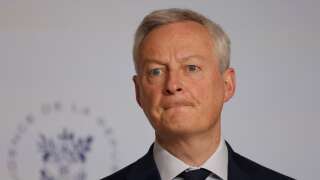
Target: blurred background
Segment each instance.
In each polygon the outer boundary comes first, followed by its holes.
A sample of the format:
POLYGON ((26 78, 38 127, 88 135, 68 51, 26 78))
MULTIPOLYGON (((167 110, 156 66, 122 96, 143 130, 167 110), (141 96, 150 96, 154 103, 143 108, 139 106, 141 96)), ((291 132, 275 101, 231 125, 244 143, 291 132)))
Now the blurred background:
POLYGON ((81 180, 98 179, 134 161, 145 154, 154 139, 153 131, 146 118, 135 102, 132 78, 134 71, 131 52, 134 32, 143 17, 152 10, 171 7, 188 8, 200 12, 221 25, 231 38, 232 44, 231 65, 237 70, 237 91, 235 97, 225 105, 222 119, 223 125, 223 135, 235 151, 273 169, 296 178, 307 180, 315 179, 320 169, 319 116, 320 86, 318 82, 320 62, 318 57, 320 37, 320 1, 312 0, 254 1, 246 0, 242 1, 190 0, 164 0, 160 1, 140 0, 47 1, 33 0, 0 0, 0 156, 0 178, 6 180, 43 180, 47 178, 81 180))

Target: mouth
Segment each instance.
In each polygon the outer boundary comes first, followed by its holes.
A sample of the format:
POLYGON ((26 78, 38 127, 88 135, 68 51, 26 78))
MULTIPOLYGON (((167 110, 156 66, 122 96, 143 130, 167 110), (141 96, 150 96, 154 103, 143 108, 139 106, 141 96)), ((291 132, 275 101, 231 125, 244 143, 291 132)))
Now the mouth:
POLYGON ((184 102, 175 102, 167 103, 163 105, 164 110, 167 110, 175 108, 188 107, 194 106, 193 105, 192 103, 183 101, 184 102))

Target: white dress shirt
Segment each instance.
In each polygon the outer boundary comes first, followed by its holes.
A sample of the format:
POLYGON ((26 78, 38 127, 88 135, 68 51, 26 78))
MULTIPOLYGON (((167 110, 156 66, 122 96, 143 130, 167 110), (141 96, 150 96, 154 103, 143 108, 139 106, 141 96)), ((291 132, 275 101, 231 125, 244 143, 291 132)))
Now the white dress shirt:
MULTIPOLYGON (((217 149, 205 163, 199 167, 193 167, 184 163, 184 162, 172 155, 159 144, 156 141, 154 144, 153 153, 155 162, 160 174, 161 180, 181 180, 183 179, 175 176, 177 176, 184 171, 193 170, 197 169, 202 168, 206 169, 217 175, 221 180, 227 180, 228 170, 228 151, 224 140, 220 137, 220 142, 217 149)), ((217 180, 217 178, 212 174, 205 179, 208 180, 217 180)))

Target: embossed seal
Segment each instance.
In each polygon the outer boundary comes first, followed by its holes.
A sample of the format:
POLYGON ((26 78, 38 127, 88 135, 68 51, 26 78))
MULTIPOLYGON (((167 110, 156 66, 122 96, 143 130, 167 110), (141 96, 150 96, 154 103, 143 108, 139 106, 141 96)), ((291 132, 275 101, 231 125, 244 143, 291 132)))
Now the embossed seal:
POLYGON ((42 104, 38 112, 34 113, 30 113, 18 124, 13 136, 10 141, 7 157, 7 165, 10 175, 13 180, 33 179, 46 180, 86 180, 99 178, 99 172, 105 174, 106 170, 112 172, 117 170, 117 158, 116 147, 117 145, 113 130, 109 122, 103 117, 94 115, 89 107, 81 107, 75 104, 65 105, 59 102, 42 104))

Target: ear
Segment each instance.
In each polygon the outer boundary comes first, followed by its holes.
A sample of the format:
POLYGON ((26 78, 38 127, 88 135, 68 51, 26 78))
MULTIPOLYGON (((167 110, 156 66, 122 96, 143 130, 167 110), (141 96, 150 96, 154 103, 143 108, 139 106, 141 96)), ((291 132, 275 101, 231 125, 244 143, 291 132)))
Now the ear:
POLYGON ((223 73, 224 87, 224 91, 225 89, 224 96, 224 102, 226 102, 233 97, 234 93, 235 93, 236 85, 236 79, 235 70, 233 68, 229 68, 223 73))
POLYGON ((136 100, 140 107, 141 107, 140 95, 140 91, 139 86, 138 79, 137 75, 134 75, 132 79, 133 79, 135 87, 135 92, 136 100))

